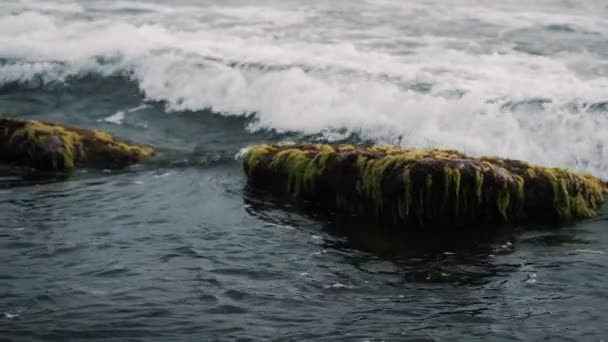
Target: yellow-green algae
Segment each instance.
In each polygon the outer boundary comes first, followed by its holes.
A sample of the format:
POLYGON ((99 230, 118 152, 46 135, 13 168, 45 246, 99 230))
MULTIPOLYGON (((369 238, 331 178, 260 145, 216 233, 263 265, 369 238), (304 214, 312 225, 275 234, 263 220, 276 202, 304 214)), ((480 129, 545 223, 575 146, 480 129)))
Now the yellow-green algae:
MULTIPOLYGON (((94 135, 92 141, 99 142, 105 147, 118 153, 126 153, 133 156, 138 159, 142 160, 151 156, 154 154, 154 149, 148 146, 136 144, 129 144, 115 139, 113 136, 106 132, 95 130, 93 130, 94 135)), ((87 141, 86 137, 80 141, 81 143, 86 150, 87 141)))
MULTIPOLYGON (((313 189, 315 177, 319 176, 324 171, 328 158, 336 151, 328 145, 315 145, 314 156, 310 156, 308 151, 300 149, 285 149, 274 156, 269 166, 272 168, 279 166, 285 167, 288 174, 288 187, 287 191, 295 197, 299 196, 302 190, 310 191, 313 189)), ((250 169, 255 168, 255 165, 250 165, 250 169)), ((252 154, 260 153, 258 151, 253 151, 252 154)))
POLYGON ((263 145, 252 147, 245 155, 244 166, 251 181, 255 183, 254 171, 275 173, 286 176, 286 192, 295 198, 314 198, 318 190, 315 185, 318 179, 329 179, 335 182, 341 178, 354 178, 351 189, 332 188, 337 208, 351 213, 384 218, 397 222, 415 222, 419 225, 428 220, 473 220, 497 222, 523 221, 532 217, 545 217, 565 221, 596 216, 606 194, 606 183, 592 176, 574 173, 563 169, 535 166, 525 162, 491 157, 472 158, 456 151, 428 149, 404 149, 387 146, 377 146, 369 148, 346 145, 263 145), (326 172, 330 164, 350 165, 354 173, 342 175, 326 172), (526 201, 526 193, 533 194, 547 190, 551 193, 526 201), (550 212, 534 212, 534 208, 544 208, 550 212), (539 204, 533 201, 546 201, 539 204))
POLYGON ((259 159, 275 150, 270 147, 265 145, 261 145, 253 148, 248 151, 245 155, 244 160, 244 164, 247 168, 247 172, 249 176, 261 160, 259 159))
POLYGON ((24 124, 23 127, 12 131, 5 127, 3 131, 3 137, 8 140, 8 144, 22 150, 26 153, 28 158, 35 158, 37 153, 41 153, 41 149, 43 144, 43 139, 50 137, 56 137, 61 141, 61 146, 59 150, 52 154, 52 164, 55 169, 72 169, 74 166, 74 161, 78 153, 82 153, 82 147, 80 143, 80 137, 77 133, 69 131, 59 126, 48 125, 38 121, 32 120, 24 124))
POLYGON ((560 168, 550 168, 537 166, 529 169, 527 173, 530 179, 540 179, 545 178, 550 182, 554 193, 553 202, 553 206, 563 220, 568 220, 581 217, 592 217, 596 215, 599 207, 603 202, 606 189, 606 184, 599 179, 587 174, 579 175, 560 168))
POLYGON ((147 146, 128 144, 114 139, 110 134, 95 130, 88 130, 35 120, 28 120, 0 117, 0 125, 2 129, 0 137, 0 145, 9 150, 4 153, 13 155, 12 161, 48 171, 69 171, 78 166, 88 166, 89 160, 94 160, 98 163, 105 158, 105 167, 110 167, 117 164, 121 164, 125 162, 136 162, 149 157, 154 154, 153 149, 147 146))

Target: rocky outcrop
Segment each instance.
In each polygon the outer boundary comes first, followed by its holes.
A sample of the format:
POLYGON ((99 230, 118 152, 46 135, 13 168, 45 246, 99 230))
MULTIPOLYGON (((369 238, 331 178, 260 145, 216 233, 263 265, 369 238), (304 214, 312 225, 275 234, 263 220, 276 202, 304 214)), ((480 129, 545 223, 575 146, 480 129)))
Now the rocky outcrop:
POLYGON ((109 169, 123 168, 141 161, 153 155, 154 151, 151 147, 128 143, 119 140, 107 133, 100 131, 80 128, 54 123, 9 117, 0 117, 0 164, 29 167, 41 171, 63 172, 82 167, 86 168, 91 167, 109 169))
POLYGON ((244 157, 243 165, 250 184, 289 196, 294 201, 318 207, 414 228, 433 226, 462 227, 482 226, 486 224, 543 223, 566 222, 596 216, 603 202, 607 187, 603 181, 590 175, 579 174, 562 169, 537 166, 521 161, 490 157, 474 158, 452 150, 420 150, 389 147, 359 147, 348 145, 261 145, 250 148, 244 157))

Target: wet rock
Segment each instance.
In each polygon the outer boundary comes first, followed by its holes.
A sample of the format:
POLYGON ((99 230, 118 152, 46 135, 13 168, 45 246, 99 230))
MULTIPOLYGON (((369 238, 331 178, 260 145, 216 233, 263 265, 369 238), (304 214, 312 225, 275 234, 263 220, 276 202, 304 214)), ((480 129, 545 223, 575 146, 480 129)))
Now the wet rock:
POLYGON ((152 156, 154 152, 153 148, 143 145, 126 143, 115 138, 109 134, 101 131, 74 127, 66 125, 48 122, 9 117, 0 117, 0 163, 11 166, 27 167, 41 171, 61 172, 70 171, 76 168, 97 168, 112 169, 123 168, 141 161, 152 156))
POLYGON ((431 227, 467 227, 524 223, 556 223, 588 218, 596 216, 603 202, 607 187, 605 182, 590 175, 574 173, 563 169, 538 166, 521 161, 490 157, 473 158, 456 151, 446 150, 417 150, 388 147, 360 147, 349 145, 262 145, 252 147, 244 156, 243 167, 252 185, 286 195, 295 202, 412 228, 431 227))

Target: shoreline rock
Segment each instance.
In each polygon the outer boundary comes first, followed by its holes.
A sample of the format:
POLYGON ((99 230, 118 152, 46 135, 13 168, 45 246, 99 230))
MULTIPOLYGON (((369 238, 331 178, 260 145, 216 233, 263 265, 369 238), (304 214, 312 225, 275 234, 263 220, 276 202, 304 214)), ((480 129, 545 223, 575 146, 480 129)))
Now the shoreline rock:
POLYGON ((131 144, 117 139, 105 132, 91 129, 86 129, 50 122, 12 117, 0 116, 0 163, 9 165, 30 167, 39 171, 66 172, 79 168, 95 168, 118 169, 137 163, 154 155, 154 150, 148 146, 137 144, 131 144))
POLYGON ((537 166, 521 161, 490 157, 473 158, 456 151, 431 149, 421 150, 379 146, 370 148, 345 145, 259 145, 251 148, 244 156, 243 167, 251 184, 288 196, 296 202, 304 202, 327 209, 413 228, 432 226, 481 226, 486 224, 559 223, 594 217, 598 214, 608 188, 605 182, 591 175, 579 174, 562 169, 537 166))

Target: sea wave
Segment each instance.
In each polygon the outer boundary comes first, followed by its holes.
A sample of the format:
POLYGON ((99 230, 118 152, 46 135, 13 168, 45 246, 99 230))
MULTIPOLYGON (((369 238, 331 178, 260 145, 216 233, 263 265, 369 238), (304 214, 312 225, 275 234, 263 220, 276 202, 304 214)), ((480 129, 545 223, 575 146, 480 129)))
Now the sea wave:
MULTIPOLYGON (((123 77, 138 86, 146 101, 163 103, 168 112, 212 110, 219 115, 256 116, 247 129, 323 135, 330 140, 352 135, 380 143, 398 143, 405 146, 454 148, 473 154, 493 154, 608 175, 608 152, 604 147, 608 125, 606 64, 598 51, 550 51, 545 55, 526 53, 503 32, 524 32, 528 40, 535 35, 572 34, 583 24, 579 17, 547 14, 544 18, 560 23, 552 26, 529 22, 525 14, 513 12, 478 38, 445 34, 414 34, 406 28, 396 37, 399 28, 373 24, 368 32, 358 37, 336 25, 329 38, 315 36, 314 26, 306 39, 302 31, 317 19, 314 8, 285 11, 275 9, 256 19, 249 18, 257 8, 199 7, 196 15, 178 6, 173 10, 165 6, 142 3, 137 16, 129 16, 133 9, 100 7, 97 1, 91 9, 66 5, 39 9, 23 5, 0 17, 0 86, 15 84, 40 87, 61 86, 90 75, 123 77), (569 27, 567 31, 546 28, 569 27), (207 19, 196 23, 200 15, 207 19), (98 14, 92 18, 87 11, 98 14)), ((591 35, 584 31, 585 39, 606 40, 602 34, 591 35)), ((430 1, 419 6, 418 10, 433 9, 430 1)), ((606 25, 607 21, 594 16, 596 26, 606 25)))

